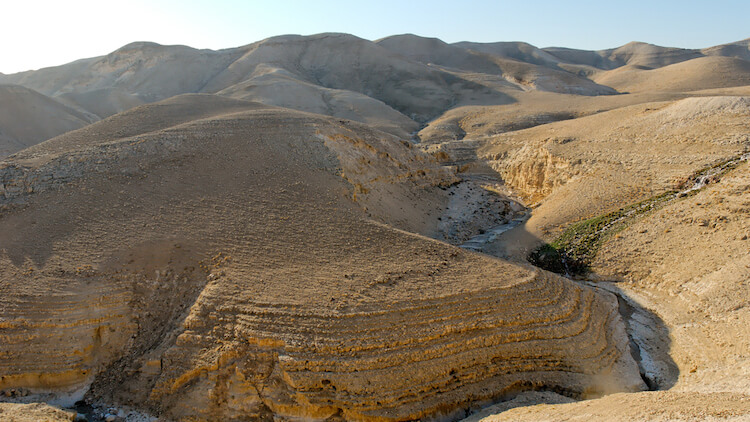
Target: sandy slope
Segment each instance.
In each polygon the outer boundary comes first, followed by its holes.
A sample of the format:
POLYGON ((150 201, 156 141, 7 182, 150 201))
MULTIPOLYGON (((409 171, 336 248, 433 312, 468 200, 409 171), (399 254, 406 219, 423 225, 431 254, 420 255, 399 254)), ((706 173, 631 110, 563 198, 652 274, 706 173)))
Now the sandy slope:
MULTIPOLYGON (((5 132, 6 126, 46 140, 74 120, 106 120, 27 148, 0 164, 0 256, 1 304, 0 389, 18 400, 75 401, 90 387, 88 398, 128 405, 170 418, 310 418, 318 420, 402 420, 441 416, 457 419, 492 400, 527 390, 551 389, 575 397, 644 387, 629 351, 618 307, 639 348, 638 364, 663 391, 610 396, 578 403, 550 392, 526 393, 473 416, 471 421, 503 411, 489 420, 738 420, 747 419, 748 369, 748 163, 702 191, 640 218, 604 244, 593 266, 594 289, 535 269, 462 250, 424 236, 456 244, 513 216, 509 202, 478 187, 497 180, 534 207, 531 219, 484 251, 523 261, 531 246, 553 238, 569 223, 619 208, 669 189, 700 168, 750 149, 747 40, 697 51, 636 43, 596 52, 530 46, 524 43, 453 43, 407 35, 371 42, 343 34, 277 37, 234 49, 214 51, 136 42, 106 56, 0 78, 36 88, 54 99, 12 86, 5 92, 34 103, 48 125, 17 125, 29 116, 10 108, 0 140, 15 149, 27 146, 5 132), (429 155, 405 139, 424 122, 420 136, 429 155), (631 94, 584 96, 611 93, 609 87, 631 94), (185 92, 206 92, 220 95, 177 95, 185 92), (641 311, 623 312, 623 302, 641 311)), ((51 415, 51 410, 0 405, 5 415, 51 415)))
POLYGON ((489 160, 508 185, 531 203, 540 203, 527 227, 542 237, 549 231, 555 232, 565 224, 613 210, 666 190, 695 171, 715 161, 735 155, 747 148, 750 133, 745 123, 750 115, 747 97, 706 97, 685 99, 675 102, 650 103, 622 108, 578 119, 563 121, 488 138, 477 154, 489 160))
MULTIPOLYGON (((699 420, 745 420, 750 417, 747 352, 750 342, 747 288, 750 244, 749 181, 747 161, 695 195, 679 198, 660 209, 640 217, 614 236, 606 238, 588 277, 607 290, 618 292, 630 303, 648 311, 629 317, 629 330, 639 344, 646 370, 662 374, 661 387, 670 389, 567 404, 564 398, 529 394, 474 415, 470 420, 699 420)), ((544 196, 524 231, 509 236, 505 242, 523 242, 522 234, 537 231, 527 242, 554 238, 556 230, 577 218, 596 215, 669 189, 668 179, 750 150, 749 97, 706 97, 623 108, 593 116, 543 126, 518 132, 519 142, 533 142, 534 136, 554 136, 543 143, 550 154, 528 169, 544 169, 535 180, 559 180, 561 185, 549 184, 551 194, 544 196), (595 165, 599 170, 570 171, 572 157, 595 165), (605 129, 607 122, 618 122, 612 129, 605 129), (559 161, 562 156, 569 157, 567 162, 559 161), (553 142, 561 137, 567 141, 553 142)), ((514 138, 495 139, 487 151, 496 151, 514 138)), ((527 251, 501 248, 494 253, 514 252, 521 260, 527 251)), ((510 161, 526 153, 523 146, 519 152, 508 154, 510 161)), ((538 153, 519 160, 527 166, 538 153)))
MULTIPOLYGON (((600 399, 569 403, 562 397, 549 393, 541 397, 529 394, 505 405, 513 408, 491 416, 470 418, 465 422, 526 421, 542 422, 573 421, 590 421, 594 420, 626 422, 679 421, 730 421, 735 422, 744 421, 750 418, 750 395, 730 393, 690 394, 692 393, 668 392, 644 392, 632 394, 614 394, 600 399), (528 406, 529 404, 542 401, 550 404, 545 404, 528 406)), ((497 410, 504 410, 502 406, 498 406, 497 410)))
POLYGON ((684 92, 700 89, 718 88, 750 85, 750 62, 736 58, 720 57, 703 57, 652 70, 630 65, 624 66, 615 70, 598 74, 592 78, 599 83, 612 87, 621 92, 665 91, 684 92))
POLYGON ((305 81, 281 68, 261 64, 255 70, 251 78, 222 90, 217 93, 219 95, 262 103, 362 122, 370 126, 406 139, 411 138, 411 134, 419 127, 417 123, 384 103, 366 95, 353 91, 327 88, 305 81))
POLYGON ((0 158, 30 146, 58 135, 90 124, 92 120, 87 116, 50 98, 29 89, 15 85, 0 85, 0 158))
POLYGON ((517 265, 460 249, 415 233, 435 235, 457 179, 414 145, 355 123, 215 96, 189 95, 141 107, 28 149, 2 163, 0 262, 4 337, 0 352, 1 390, 23 387, 33 394, 25 399, 51 398, 34 394, 54 393, 58 401, 75 401, 89 385, 89 398, 134 406, 169 418, 242 419, 289 418, 371 420, 408 420, 446 415, 454 418, 476 403, 521 389, 547 386, 576 395, 645 389, 629 349, 614 297, 524 265, 517 265))
POLYGON ((470 421, 553 421, 603 420, 622 421, 726 421, 742 421, 750 419, 749 349, 750 345, 748 282, 750 278, 750 169, 746 162, 695 196, 684 198, 642 218, 606 242, 594 265, 594 276, 603 280, 620 280, 610 285, 659 316, 669 330, 668 337, 652 338, 652 347, 667 350, 678 370, 678 376, 670 390, 607 396, 600 399, 567 404, 563 397, 528 395, 483 411, 472 417, 470 421))
POLYGON ((750 170, 746 162, 697 195, 680 200, 642 219, 606 243, 595 265, 595 270, 601 277, 622 280, 621 288, 643 298, 647 305, 657 312, 671 329, 671 355, 680 370, 680 375, 673 389, 679 391, 730 391, 747 393, 750 389, 750 356, 746 353, 750 348, 750 329, 747 324, 750 314, 750 299, 747 294, 750 275, 750 170))
MULTIPOLYGON (((529 45, 514 45, 508 49, 494 44, 477 44, 465 43, 449 45, 437 39, 424 38, 413 35, 399 35, 378 40, 377 44, 412 60, 483 75, 499 75, 518 90, 533 90, 564 93, 588 96, 614 94, 611 88, 595 84, 590 80, 559 68, 549 67, 537 64, 540 61, 536 55, 520 53, 529 45)), ((457 73, 457 75, 472 79, 477 77, 457 73)), ((543 56, 544 52, 536 51, 543 56)))
MULTIPOLYGON (((645 92, 636 94, 614 95, 591 97, 543 92, 510 93, 514 101, 506 105, 488 106, 467 106, 453 108, 431 122, 417 134, 424 144, 431 144, 460 139, 484 139, 502 133, 520 130, 557 121, 577 118, 631 105, 684 98, 691 94, 656 92, 645 92)), ((703 95, 717 95, 714 93, 707 93, 703 95)))
POLYGON ((63 411, 52 406, 41 404, 24 404, 0 403, 0 419, 6 422, 70 422, 75 420, 76 412, 63 411))

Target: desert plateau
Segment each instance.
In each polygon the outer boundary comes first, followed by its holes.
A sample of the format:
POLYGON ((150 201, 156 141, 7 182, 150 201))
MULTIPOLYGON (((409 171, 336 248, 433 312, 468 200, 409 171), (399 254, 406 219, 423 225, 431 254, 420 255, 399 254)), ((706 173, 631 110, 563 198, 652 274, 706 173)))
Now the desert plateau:
POLYGON ((343 33, 277 36, 239 47, 216 50, 135 41, 103 56, 20 73, 0 74, 0 421, 285 421, 372 422, 427 421, 750 421, 750 39, 701 49, 669 48, 641 42, 595 51, 558 47, 540 48, 524 42, 456 43, 404 33, 372 41, 343 33))

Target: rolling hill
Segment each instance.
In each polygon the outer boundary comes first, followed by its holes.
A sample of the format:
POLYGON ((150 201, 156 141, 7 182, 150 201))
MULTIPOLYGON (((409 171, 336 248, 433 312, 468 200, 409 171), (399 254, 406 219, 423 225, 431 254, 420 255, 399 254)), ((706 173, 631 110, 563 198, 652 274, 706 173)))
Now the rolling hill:
POLYGON ((0 164, 3 210, 0 266, 4 325, 0 389, 25 389, 33 394, 55 392, 58 401, 76 401, 88 389, 88 397, 143 409, 166 417, 215 419, 288 417, 402 420, 462 413, 477 400, 493 399, 527 382, 589 395, 604 391, 631 391, 645 388, 629 350, 614 298, 528 266, 495 260, 417 234, 434 234, 455 182, 453 175, 412 145, 355 123, 216 96, 188 95, 141 107, 25 150, 0 164))
POLYGON ((77 129, 92 123, 93 119, 61 103, 27 88, 16 85, 0 85, 0 159, 8 155, 35 144, 72 130, 77 129))
POLYGON ((346 34, 327 33, 307 36, 286 35, 218 51, 137 41, 106 55, 54 67, 0 77, 0 343, 0 420, 70 420, 83 411, 89 419, 127 421, 290 420, 341 421, 606 419, 625 420, 750 417, 748 302, 750 64, 747 40, 695 51, 636 42, 602 51, 536 47, 522 42, 454 43, 407 34, 370 41, 346 34))

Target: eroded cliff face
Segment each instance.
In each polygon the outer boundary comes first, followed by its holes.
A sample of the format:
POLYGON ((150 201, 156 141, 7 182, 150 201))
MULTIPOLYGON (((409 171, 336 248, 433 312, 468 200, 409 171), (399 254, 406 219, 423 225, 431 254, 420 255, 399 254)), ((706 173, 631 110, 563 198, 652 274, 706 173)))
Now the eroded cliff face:
POLYGON ((13 390, 43 394, 52 391, 51 401, 68 407, 82 398, 98 373, 115 362, 123 369, 132 357, 150 349, 177 325, 177 319, 192 302, 206 281, 206 272, 197 266, 204 264, 187 256, 189 248, 165 241, 142 244, 121 256, 128 260, 117 264, 102 262, 95 268, 86 264, 73 268, 69 263, 55 258, 41 267, 29 259, 17 267, 6 255, 0 262, 4 270, 1 284, 4 294, 0 300, 3 311, 2 325, 3 352, 0 361, 0 389, 9 393, 13 390))
MULTIPOLYGON (((6 173, 23 169, 7 186, 32 186, 6 192, 0 224, 0 278, 3 310, 0 355, 3 391, 23 387, 26 392, 78 399, 84 390, 88 399, 133 406, 170 419, 197 420, 328 418, 367 421, 457 418, 468 408, 518 390, 546 388, 577 395, 644 389, 613 298, 546 272, 473 253, 372 220, 365 207, 375 208, 380 190, 401 192, 404 212, 392 218, 404 228, 430 229, 448 199, 441 185, 455 182, 428 156, 381 133, 311 115, 257 106, 252 109, 104 142, 58 149, 67 139, 53 141, 5 163, 6 173), (48 180, 37 176, 57 170, 61 177, 48 180), (367 174, 366 159, 382 174, 367 174), (357 183, 369 192, 356 199, 357 183)), ((88 128, 93 136, 112 121, 88 128)))
POLYGON ((549 388, 575 395, 641 389, 641 381, 627 354, 628 345, 611 301, 556 277, 536 274, 517 284, 503 288, 418 300, 406 300, 340 310, 298 306, 271 306, 259 303, 241 303, 226 296, 220 282, 206 289, 185 323, 177 339, 162 356, 160 371, 148 401, 177 419, 193 416, 209 419, 229 419, 245 415, 323 420, 338 414, 347 420, 408 420, 456 416, 476 402, 495 399, 506 393, 526 389, 549 388))
POLYGON ((505 160, 490 161, 491 165, 502 177, 505 183, 519 195, 527 204, 536 204, 557 188, 563 185, 576 176, 582 173, 582 169, 569 160, 555 155, 546 147, 545 143, 554 141, 530 143, 513 152, 505 160))
MULTIPOLYGON (((264 301, 252 285, 260 283, 275 291, 285 288, 287 275, 277 270, 266 271, 261 280, 239 276, 231 259, 221 255, 208 262, 205 286, 193 303, 189 300, 193 286, 187 274, 173 275, 174 263, 161 262, 150 278, 122 277, 112 273, 86 279, 87 292, 67 290, 65 305, 31 322, 16 320, 6 326, 3 389, 24 387, 33 393, 55 392, 59 397, 93 383, 89 395, 94 398, 146 409, 171 419, 226 420, 237 418, 304 418, 321 421, 333 416, 357 421, 456 418, 473 405, 526 389, 549 389, 575 396, 638 390, 644 387, 629 353, 629 347, 613 297, 607 297, 553 275, 500 263, 446 246, 436 246, 425 261, 398 272, 393 270, 337 275, 332 289, 319 290, 309 304, 297 293, 289 292, 289 300, 264 301), (466 269, 479 279, 470 290, 459 287, 466 269), (436 283, 439 295, 428 293, 432 283, 436 283)), ((40 303, 14 301, 20 315, 34 315, 40 303)), ((399 241, 413 254, 421 247, 422 238, 409 235, 399 241)), ((48 290, 38 294, 47 309, 61 299, 48 290)), ((375 225, 366 229, 366 235, 375 236, 383 227, 375 225)))

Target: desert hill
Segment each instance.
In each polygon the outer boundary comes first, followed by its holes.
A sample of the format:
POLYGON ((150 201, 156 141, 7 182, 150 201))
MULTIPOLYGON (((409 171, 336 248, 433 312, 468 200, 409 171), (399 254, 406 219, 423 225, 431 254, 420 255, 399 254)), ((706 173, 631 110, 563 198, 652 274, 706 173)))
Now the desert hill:
POLYGON ((750 39, 746 39, 744 40, 735 42, 707 48, 702 50, 702 53, 708 56, 717 56, 732 57, 750 61, 750 39))
MULTIPOLYGON (((537 61, 546 64, 531 53, 521 53, 527 45, 504 48, 495 44, 484 45, 472 43, 464 43, 449 45, 437 39, 424 38, 413 35, 400 35, 377 40, 377 44, 401 55, 422 63, 443 66, 449 69, 457 69, 478 74, 499 75, 517 90, 535 90, 584 95, 603 95, 616 93, 611 88, 598 85, 587 79, 563 70, 538 65, 537 61)), ((463 76, 469 79, 476 80, 472 76, 463 76)), ((462 76, 461 72, 456 75, 462 76)))
POLYGON ((64 65, 5 76, 5 78, 53 97, 63 94, 115 89, 130 93, 146 102, 151 102, 187 92, 197 92, 213 76, 225 68, 239 53, 229 54, 207 50, 198 50, 184 46, 165 46, 148 42, 136 42, 127 45, 105 56, 81 60, 64 65))
POLYGON ((0 95, 0 139, 12 154, 0 161, 0 418, 74 418, 75 414, 33 402, 72 406, 94 418, 118 412, 124 420, 360 420, 613 420, 745 418, 749 417, 747 257, 749 229, 750 73, 746 40, 696 51, 636 43, 601 51, 535 47, 523 42, 453 44, 409 34, 368 41, 347 34, 287 35, 219 51, 137 42, 103 56, 1 78, 0 95))
POLYGON ((23 87, 15 85, 0 85, 0 158, 63 133, 85 126, 93 122, 89 117, 55 100, 23 87))
POLYGON ((492 106, 471 106, 455 107, 427 124, 417 135, 423 144, 432 144, 462 139, 481 140, 503 133, 515 131, 558 121, 583 117, 627 106, 652 102, 676 100, 693 95, 712 96, 716 92, 690 93, 649 91, 630 94, 599 96, 594 98, 583 96, 545 92, 530 92, 517 95, 517 100, 508 104, 492 106))
POLYGON ((670 335, 653 333, 649 319, 640 314, 630 321, 631 329, 652 344, 650 352, 667 349, 674 360, 678 374, 670 390, 639 393, 627 396, 615 395, 585 402, 571 403, 568 398, 557 396, 532 396, 485 410, 467 421, 538 420, 584 420, 590 418, 622 421, 679 420, 745 420, 750 412, 750 397, 748 393, 748 366, 746 351, 750 342, 747 328, 748 314, 746 283, 748 279, 748 205, 750 201, 747 161, 694 196, 688 196, 639 219, 614 236, 607 239, 597 255, 594 271, 600 279, 599 284, 618 291, 662 317, 670 335), (552 404, 520 407, 540 402, 552 404), (601 280, 618 280, 612 283, 601 280))
POLYGON ((545 51, 527 43, 521 42, 473 43, 475 42, 460 42, 453 45, 464 49, 515 60, 547 67, 555 67, 559 64, 560 60, 545 51))
POLYGON ((702 52, 695 50, 663 47, 640 42, 632 42, 618 48, 598 51, 587 51, 553 47, 541 50, 567 63, 591 66, 605 70, 610 70, 627 65, 646 68, 656 68, 697 58, 703 56, 702 52))
POLYGON ((395 228, 433 233, 455 178, 412 145, 358 124, 216 96, 192 95, 138 108, 25 150, 1 163, 4 208, 0 241, 4 320, 1 388, 69 395, 74 402, 90 384, 88 395, 173 418, 341 417, 360 420, 402 420, 462 412, 478 400, 490 399, 527 382, 582 394, 645 388, 629 352, 614 298, 525 265, 509 264, 395 228), (403 197, 399 207, 377 207, 385 192, 403 197))
MULTIPOLYGON (((653 204, 651 209, 612 226, 612 235, 604 234, 587 278, 589 284, 621 294, 627 304, 642 306, 626 319, 632 337, 646 357, 657 384, 667 385, 670 391, 634 395, 622 409, 614 405, 617 396, 574 405, 532 406, 507 412, 513 401, 481 414, 491 420, 581 420, 591 417, 612 420, 652 420, 663 412, 668 420, 692 420, 710 415, 722 415, 742 421, 748 414, 747 358, 744 353, 749 342, 746 285, 747 276, 748 214, 747 154, 750 149, 750 99, 746 97, 705 97, 630 106, 582 118, 541 125, 534 128, 488 137, 476 153, 490 162, 508 185, 523 195, 540 195, 528 200, 539 202, 525 226, 502 235, 496 243, 485 248, 490 254, 525 257, 537 242, 558 240, 563 229, 588 226, 575 226, 592 218, 603 218, 632 204, 653 204), (685 188, 685 194, 660 197, 661 193, 685 188), (693 178, 699 171, 706 179, 693 178)), ((530 396, 518 406, 549 400, 549 396, 530 396)), ((556 398, 551 403, 567 403, 556 398)))
POLYGON ((687 92, 699 89, 721 88, 737 86, 745 86, 750 84, 750 62, 736 58, 718 57, 703 57, 655 69, 645 69, 629 65, 594 76, 594 80, 617 89, 621 92, 670 91, 677 92, 687 92))
POLYGON ((485 158, 501 174, 504 181, 530 204, 540 203, 527 227, 544 232, 562 227, 567 223, 607 212, 626 204, 638 202, 661 191, 666 191, 677 181, 688 177, 691 173, 717 161, 735 156, 748 148, 748 130, 745 123, 750 115, 749 97, 702 97, 670 102, 648 103, 625 107, 585 117, 552 123, 488 138, 478 150, 478 155, 485 158))
MULTIPOLYGON (((151 43, 133 43, 103 57, 84 60, 55 68, 4 76, 2 80, 27 86, 54 97, 64 95, 83 108, 100 109, 96 104, 88 104, 79 97, 90 99, 93 95, 104 90, 105 110, 119 112, 117 104, 131 105, 138 101, 151 102, 186 93, 217 93, 222 91, 234 97, 280 101, 285 95, 275 96, 274 81, 292 85, 294 90, 310 90, 310 84, 317 85, 316 100, 342 103, 339 108, 349 106, 365 114, 371 109, 375 114, 386 113, 384 119, 389 119, 394 112, 379 103, 368 101, 357 95, 337 95, 329 90, 345 90, 373 97, 413 119, 423 121, 461 101, 459 89, 476 90, 475 84, 395 55, 371 42, 343 34, 321 34, 307 37, 295 36, 276 37, 242 47, 219 51, 197 50, 182 46, 162 46, 151 43)), ((281 105, 296 108, 307 108, 306 102, 288 100, 281 105)))
MULTIPOLYGON (((403 138, 408 137, 426 123, 461 106, 496 106, 525 101, 525 95, 540 92, 593 96, 629 92, 648 92, 653 90, 679 92, 745 85, 748 72, 745 53, 747 42, 743 41, 698 51, 661 47, 643 43, 631 43, 615 49, 594 51, 553 48, 541 49, 522 42, 490 43, 463 42, 450 45, 438 40, 408 34, 389 37, 372 42, 344 34, 319 34, 310 36, 289 35, 271 38, 241 47, 215 51, 143 42, 131 43, 105 56, 79 60, 65 65, 9 75, 0 75, 0 82, 21 85, 53 98, 95 121, 140 105, 187 93, 210 93, 358 121, 403 138), (663 69, 652 73, 648 69, 663 69)), ((20 140, 25 146, 40 140, 30 138, 20 140)))

